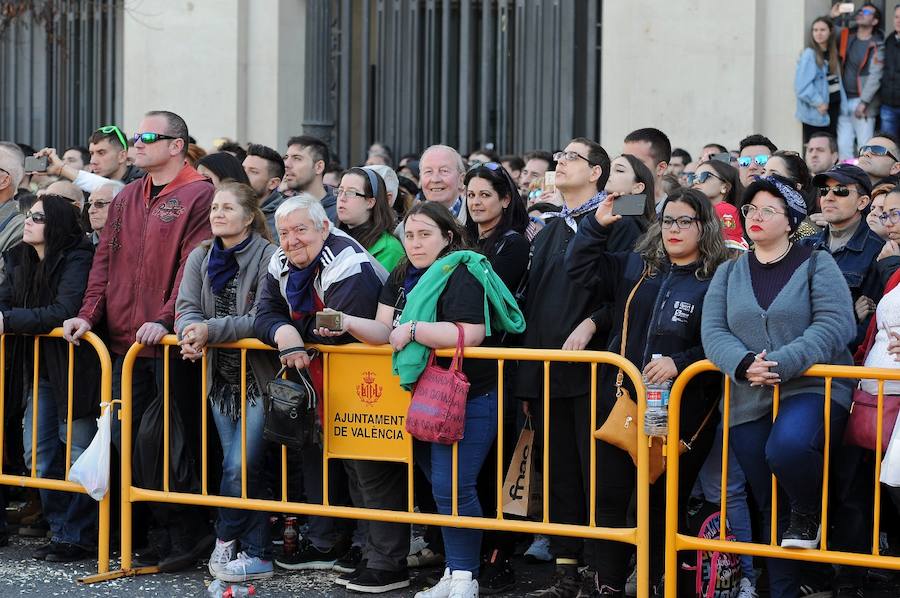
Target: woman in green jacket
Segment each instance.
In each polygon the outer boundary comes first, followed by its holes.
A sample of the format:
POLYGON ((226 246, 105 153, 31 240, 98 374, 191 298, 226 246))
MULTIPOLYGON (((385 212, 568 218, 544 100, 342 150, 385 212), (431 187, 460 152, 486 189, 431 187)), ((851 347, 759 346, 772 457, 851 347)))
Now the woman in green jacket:
POLYGON ((393 209, 388 205, 385 183, 381 176, 372 170, 354 167, 346 171, 341 178, 340 186, 335 190, 337 201, 337 215, 340 222, 339 228, 346 232, 358 242, 380 263, 389 271, 394 269, 404 254, 402 245, 392 234, 395 222, 393 209))

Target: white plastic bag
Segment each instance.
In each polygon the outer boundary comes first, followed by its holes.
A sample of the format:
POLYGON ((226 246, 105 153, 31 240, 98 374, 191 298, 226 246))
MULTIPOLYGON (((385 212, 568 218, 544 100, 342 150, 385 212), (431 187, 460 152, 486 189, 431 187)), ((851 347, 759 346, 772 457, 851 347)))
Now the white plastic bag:
POLYGON ((885 484, 896 487, 900 487, 900 418, 898 418, 892 431, 890 441, 882 462, 880 481, 885 484))
POLYGON ((101 408, 101 415, 97 422, 97 431, 91 443, 72 465, 69 472, 69 480, 81 484, 93 499, 99 501, 106 495, 109 487, 110 470, 111 414, 112 410, 110 403, 102 403, 101 408))

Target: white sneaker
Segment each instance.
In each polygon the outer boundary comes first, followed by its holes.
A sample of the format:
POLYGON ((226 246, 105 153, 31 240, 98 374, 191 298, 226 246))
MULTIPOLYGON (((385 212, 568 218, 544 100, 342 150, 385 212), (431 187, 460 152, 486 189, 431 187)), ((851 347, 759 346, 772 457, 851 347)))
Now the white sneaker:
POLYGON ((215 578, 222 572, 226 564, 236 558, 236 541, 234 540, 227 542, 217 539, 215 547, 209 559, 208 566, 209 573, 215 578))
POLYGON ((418 592, 415 594, 414 598, 449 598, 453 579, 450 572, 449 568, 445 568, 444 574, 438 584, 429 589, 418 592))
POLYGON ((737 598, 758 598, 758 594, 755 587, 748 578, 742 578, 740 584, 740 590, 737 598))
POLYGON ((477 580, 473 579, 471 571, 453 571, 450 592, 448 598, 479 598, 479 586, 477 580))

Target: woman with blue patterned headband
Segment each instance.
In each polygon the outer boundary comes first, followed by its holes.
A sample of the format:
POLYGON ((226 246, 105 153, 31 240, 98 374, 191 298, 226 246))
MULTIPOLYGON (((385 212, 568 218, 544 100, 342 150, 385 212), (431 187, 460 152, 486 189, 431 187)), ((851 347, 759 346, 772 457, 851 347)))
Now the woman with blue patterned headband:
MULTIPOLYGON (((702 339, 706 355, 732 380, 730 408, 730 446, 742 469, 762 515, 762 536, 768 536, 772 497, 771 474, 779 480, 778 535, 782 548, 817 549, 821 535, 820 514, 823 466, 825 390, 821 379, 801 376, 813 363, 853 364, 847 346, 857 332, 849 290, 839 268, 830 254, 791 242, 790 236, 806 216, 806 202, 790 181, 776 174, 755 180, 744 192, 741 210, 753 250, 718 269, 706 295, 702 318, 702 339), (778 414, 773 423, 774 388, 780 387, 778 414)), ((796 561, 768 559, 770 594, 773 598, 798 596, 801 565, 796 561)), ((848 416, 852 387, 851 380, 833 379, 831 386, 831 438, 834 445, 841 439, 848 416)))
POLYGON ((339 228, 346 232, 365 248, 388 272, 392 271, 404 255, 403 246, 391 232, 396 224, 393 211, 387 199, 385 183, 381 176, 372 169, 355 167, 346 171, 341 178, 341 182, 335 191, 337 199, 337 216, 340 221, 339 228))

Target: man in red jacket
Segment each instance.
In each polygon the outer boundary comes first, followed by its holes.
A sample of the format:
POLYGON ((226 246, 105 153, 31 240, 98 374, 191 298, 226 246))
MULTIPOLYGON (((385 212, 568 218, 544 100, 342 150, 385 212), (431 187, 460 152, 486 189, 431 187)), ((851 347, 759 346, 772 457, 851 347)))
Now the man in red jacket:
MULTIPOLYGON (((146 346, 136 361, 133 372, 133 430, 136 434, 146 408, 162 389, 162 366, 154 347, 174 326, 176 298, 186 258, 198 243, 211 237, 209 214, 214 186, 185 161, 189 131, 182 117, 167 111, 153 111, 146 114, 134 135, 135 165, 146 172, 146 176, 127 185, 108 208, 108 218, 97 247, 81 309, 77 317, 65 321, 63 326, 65 339, 76 344, 83 334, 105 321, 106 337, 113 360, 113 396, 120 399, 122 361, 135 341, 146 346)), ((208 546, 199 546, 206 533, 196 533, 192 539, 182 530, 176 535, 177 523, 170 516, 163 526, 173 529, 172 544, 158 564, 174 570, 189 565, 208 551, 208 546)), ((121 433, 118 418, 113 416, 113 444, 121 450, 121 433)))

